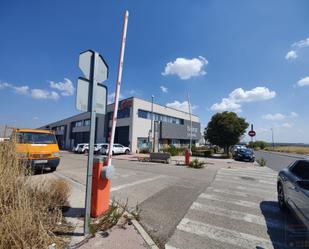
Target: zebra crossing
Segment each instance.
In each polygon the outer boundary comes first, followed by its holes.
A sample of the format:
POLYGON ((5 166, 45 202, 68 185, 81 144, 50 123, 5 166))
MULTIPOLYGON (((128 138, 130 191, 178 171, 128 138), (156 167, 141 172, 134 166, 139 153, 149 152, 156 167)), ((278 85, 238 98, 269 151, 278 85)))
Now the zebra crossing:
POLYGON ((289 229, 289 221, 281 212, 278 207, 276 197, 276 187, 277 173, 266 167, 252 167, 250 168, 223 168, 219 170, 213 182, 193 203, 184 217, 177 226, 176 230, 165 246, 166 249, 193 249, 214 248, 219 249, 224 248, 239 249, 243 248, 248 249, 260 249, 295 248, 287 240, 287 232, 289 229))

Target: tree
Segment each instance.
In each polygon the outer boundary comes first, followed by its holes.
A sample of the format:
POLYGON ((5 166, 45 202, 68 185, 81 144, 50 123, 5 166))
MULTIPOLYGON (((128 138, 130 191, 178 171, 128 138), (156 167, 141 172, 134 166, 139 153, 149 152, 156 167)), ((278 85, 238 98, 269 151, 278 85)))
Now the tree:
POLYGON ((219 146, 224 149, 227 154, 229 154, 229 150, 231 146, 237 144, 240 138, 246 131, 249 125, 244 118, 238 117, 236 113, 226 111, 224 112, 213 115, 210 121, 205 129, 204 134, 205 140, 208 140, 211 144, 219 146))

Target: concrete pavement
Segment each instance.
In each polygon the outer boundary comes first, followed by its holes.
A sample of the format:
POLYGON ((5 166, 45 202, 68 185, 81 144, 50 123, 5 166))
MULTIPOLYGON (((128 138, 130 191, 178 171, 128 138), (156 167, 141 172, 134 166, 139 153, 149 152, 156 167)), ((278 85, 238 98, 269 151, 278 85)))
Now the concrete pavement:
POLYGON ((276 197, 276 179, 277 173, 266 167, 250 167, 239 169, 228 169, 224 168, 219 171, 213 183, 202 193, 198 197, 193 203, 184 217, 177 226, 176 231, 165 246, 166 249, 198 249, 202 248, 213 249, 224 249, 257 248, 272 249, 295 248, 296 240, 293 232, 290 228, 299 223, 289 216, 284 215, 278 208, 276 197))

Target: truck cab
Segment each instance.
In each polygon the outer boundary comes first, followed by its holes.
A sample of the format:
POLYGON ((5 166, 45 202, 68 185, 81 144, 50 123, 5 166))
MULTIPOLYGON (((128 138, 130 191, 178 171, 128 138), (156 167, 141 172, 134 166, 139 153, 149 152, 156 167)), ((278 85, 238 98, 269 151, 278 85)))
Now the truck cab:
POLYGON ((22 160, 29 166, 34 170, 43 170, 48 168, 51 171, 55 171, 58 166, 60 162, 60 157, 58 144, 55 135, 52 131, 47 130, 25 129, 18 128, 14 128, 12 133, 12 137, 15 141, 17 154, 20 160, 22 160))

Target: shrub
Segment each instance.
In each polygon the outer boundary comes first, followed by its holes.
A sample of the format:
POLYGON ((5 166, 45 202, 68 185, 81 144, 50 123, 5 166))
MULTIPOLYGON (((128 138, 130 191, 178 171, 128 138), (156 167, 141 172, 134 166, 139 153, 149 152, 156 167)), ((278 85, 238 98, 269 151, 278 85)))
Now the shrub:
POLYGON ((56 187, 57 183, 52 179, 44 183, 49 189, 41 189, 37 184, 33 183, 33 178, 28 174, 23 164, 18 159, 15 150, 15 145, 9 142, 7 143, 0 143, 0 218, 0 249, 31 248, 35 249, 46 248, 54 242, 58 248, 64 248, 65 245, 64 240, 54 234, 59 228, 58 224, 62 221, 62 213, 59 207, 65 203, 67 203, 68 189, 64 187, 66 183, 62 183, 62 187, 56 187))
POLYGON ((256 161, 260 167, 262 167, 266 165, 267 161, 262 157, 256 160, 256 161))
POLYGON ((172 155, 170 156, 174 156, 183 155, 184 151, 184 150, 183 148, 169 147, 164 149, 163 148, 163 152, 168 152, 172 155))
POLYGON ((204 151, 204 156, 207 157, 211 157, 212 155, 212 151, 211 150, 208 150, 204 151))
POLYGON ((203 168, 205 164, 206 163, 198 160, 199 159, 194 159, 194 160, 190 162, 188 167, 197 169, 199 168, 203 168))
POLYGON ((144 154, 149 154, 150 153, 150 149, 148 148, 144 148, 140 149, 139 153, 144 154))

